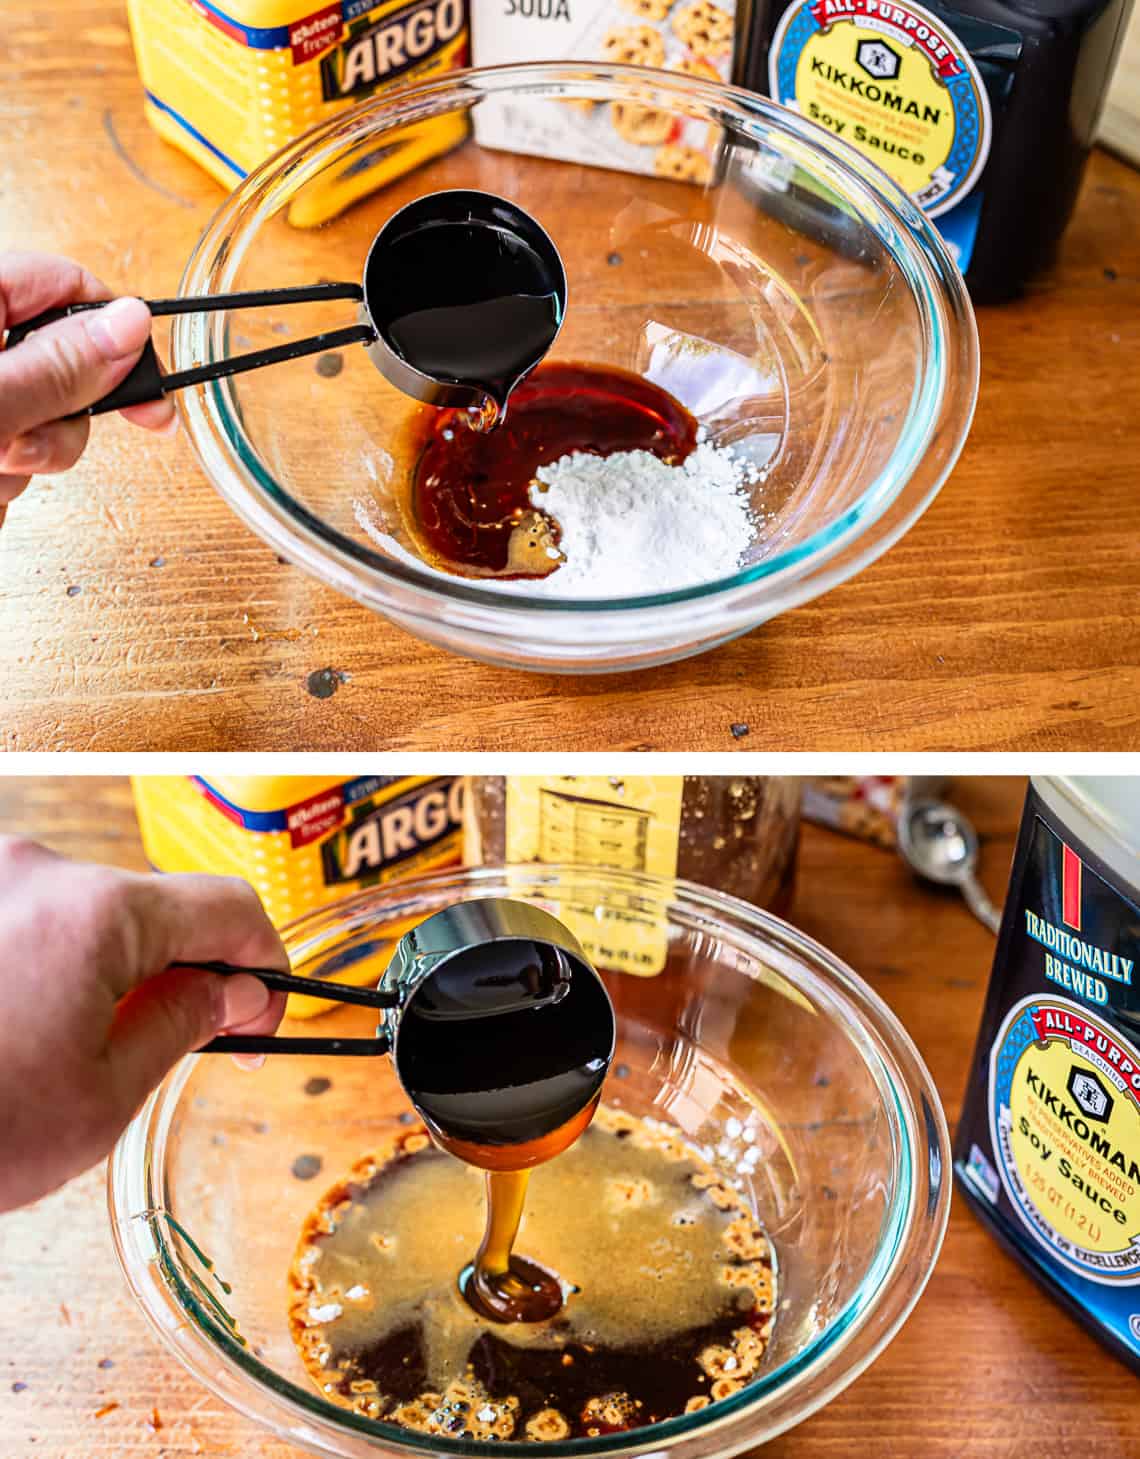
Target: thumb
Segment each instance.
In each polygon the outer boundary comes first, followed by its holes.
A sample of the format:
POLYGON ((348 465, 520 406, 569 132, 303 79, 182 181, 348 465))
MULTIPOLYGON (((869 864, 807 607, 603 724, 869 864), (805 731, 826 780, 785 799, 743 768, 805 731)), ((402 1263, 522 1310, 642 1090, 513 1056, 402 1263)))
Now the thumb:
POLYGON ((197 968, 172 968, 142 982, 117 1004, 109 1041, 110 1060, 115 1084, 116 1104, 124 1121, 134 1113, 150 1091, 182 1057, 200 1047, 224 1029, 256 1024, 270 1009, 274 997, 259 979, 245 974, 222 976, 197 968))
POLYGON ((97 309, 81 311, 35 331, 14 348, 0 352, 0 447, 5 447, 16 437, 89 406, 121 382, 139 357, 150 333, 151 315, 143 300, 124 296, 97 309))

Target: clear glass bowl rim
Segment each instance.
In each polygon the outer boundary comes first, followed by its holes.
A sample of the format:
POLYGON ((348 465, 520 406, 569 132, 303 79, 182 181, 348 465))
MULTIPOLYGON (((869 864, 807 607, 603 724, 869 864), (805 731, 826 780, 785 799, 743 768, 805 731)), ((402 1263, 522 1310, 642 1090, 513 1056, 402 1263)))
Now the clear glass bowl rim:
MULTIPOLYGON (((679 879, 577 867, 527 865, 452 869, 363 892, 305 915, 282 928, 286 943, 365 925, 379 902, 393 921, 406 914, 419 896, 530 894, 554 898, 557 887, 602 883, 688 911, 691 917, 773 945, 796 960, 798 975, 825 1004, 840 1006, 852 1020, 845 1026, 880 1089, 900 1148, 895 1192, 870 1269, 853 1298, 818 1336, 782 1365, 711 1408, 653 1425, 650 1430, 543 1444, 552 1459, 662 1452, 684 1440, 708 1437, 740 1420, 730 1442, 714 1444, 716 1455, 732 1454, 773 1437, 809 1416, 855 1379, 895 1336, 925 1288, 944 1239, 950 1204, 948 1129, 933 1081, 915 1046, 891 1010, 844 962, 787 922, 734 897, 679 879), (748 1419, 775 1419, 758 1435, 748 1419)), ((128 1284, 152 1326, 192 1375, 241 1411, 285 1437, 299 1438, 286 1416, 305 1420, 305 1441, 332 1455, 358 1455, 374 1447, 475 1459, 533 1448, 517 1441, 481 1442, 423 1435, 339 1408, 275 1373, 221 1327, 178 1274, 161 1217, 162 1157, 178 1097, 199 1057, 194 1054, 180 1063, 141 1108, 118 1143, 108 1164, 108 1205, 116 1254, 128 1284), (272 1414, 257 1406, 245 1380, 250 1380, 275 1404, 272 1414), (342 1447, 353 1436, 364 1445, 342 1447)))
MULTIPOLYGON (((624 598, 522 597, 477 587, 471 579, 437 575, 376 552, 318 518, 281 486, 246 440, 228 381, 214 381, 201 392, 183 392, 178 398, 190 440, 215 488, 249 526, 290 560, 375 609, 420 613, 443 602, 472 629, 499 633, 505 624, 546 621, 615 614, 628 626, 647 613, 659 624, 661 609, 683 610, 686 623, 724 632, 726 611, 733 623, 750 625, 822 592, 860 571, 897 541, 930 505, 960 454, 972 421, 979 383, 978 331, 964 282, 934 225, 889 177, 853 147, 778 104, 745 90, 642 67, 527 62, 459 71, 437 80, 394 89, 308 131, 248 175, 216 212, 187 263, 180 287, 182 297, 227 291, 260 222, 275 209, 275 186, 302 173, 315 176, 324 160, 373 131, 489 94, 523 88, 537 95, 566 86, 624 88, 674 93, 679 104, 705 103, 757 141, 772 133, 792 139, 798 165, 809 167, 848 200, 855 200, 860 221, 877 234, 907 282, 919 314, 924 368, 912 392, 898 446, 889 463, 855 503, 805 541, 729 577, 663 593, 624 598), (902 517, 877 537, 868 537, 916 473, 936 431, 946 439, 946 458, 902 517), (863 537, 861 553, 826 571, 833 559, 863 537), (384 589, 414 596, 408 601, 391 601, 384 589)), ((189 314, 174 319, 171 363, 176 370, 225 357, 225 314, 189 314)))

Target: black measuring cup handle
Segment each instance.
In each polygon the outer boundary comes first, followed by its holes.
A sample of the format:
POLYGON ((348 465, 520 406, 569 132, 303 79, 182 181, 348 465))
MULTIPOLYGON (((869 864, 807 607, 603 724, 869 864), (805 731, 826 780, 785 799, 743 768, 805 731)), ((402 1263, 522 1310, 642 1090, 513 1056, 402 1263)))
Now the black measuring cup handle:
MULTIPOLYGON (((163 372, 152 340, 148 338, 138 362, 114 390, 76 415, 94 415, 162 398, 163 394, 163 372)), ((43 327, 74 314, 101 307, 99 303, 82 303, 45 311, 8 329, 4 349, 12 349, 30 334, 43 327)))
MULTIPOLYGON (((148 339, 139 360, 119 385, 76 415, 97 415, 163 398, 166 394, 194 385, 356 343, 371 343, 376 337, 371 324, 361 323, 265 349, 231 357, 176 373, 164 374, 152 341, 148 339)), ((359 283, 331 283, 315 285, 184 298, 145 301, 153 317, 226 310, 283 306, 295 303, 345 299, 361 302, 364 294, 359 283)), ((49 310, 8 329, 4 348, 14 348, 34 331, 73 314, 102 307, 106 301, 80 303, 49 310)))
POLYGON ((371 1056, 384 1055, 389 1052, 389 1044, 386 1038, 285 1037, 244 1035, 221 1035, 211 1040, 195 1052, 205 1054, 221 1053, 238 1054, 281 1054, 335 1056, 371 1056))
MULTIPOLYGON (((176 962, 170 967, 182 969, 200 969, 223 975, 247 974, 256 978, 271 990, 303 994, 337 1002, 383 1010, 396 1007, 400 999, 395 992, 330 983, 269 969, 238 966, 220 962, 176 962)), ((383 1036, 368 1038, 279 1037, 272 1035, 221 1035, 211 1040, 196 1052, 203 1053, 258 1054, 305 1054, 357 1056, 383 1055, 389 1051, 389 1040, 383 1036)))

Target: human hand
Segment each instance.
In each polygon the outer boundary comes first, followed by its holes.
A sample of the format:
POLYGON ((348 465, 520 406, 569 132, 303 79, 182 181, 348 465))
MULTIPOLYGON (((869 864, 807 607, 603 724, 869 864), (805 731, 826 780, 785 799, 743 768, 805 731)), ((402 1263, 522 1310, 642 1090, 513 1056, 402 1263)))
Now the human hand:
MULTIPOLYGON (((119 384, 138 360, 151 330, 151 315, 142 300, 125 296, 98 310, 84 311, 39 329, 10 351, 0 351, 0 524, 8 504, 25 488, 33 474, 67 471, 79 459, 88 439, 89 419, 85 416, 69 420, 62 418, 95 402, 119 384)), ((0 333, 48 309, 81 302, 110 299, 110 292, 99 280, 70 260, 31 253, 0 254, 0 333)), ((121 413, 137 425, 165 433, 178 425, 173 403, 165 399, 128 408, 121 413)))
POLYGON ((171 968, 173 962, 219 961, 288 970, 288 957, 253 888, 239 879, 196 875, 140 875, 66 860, 29 840, 0 836, 0 953, 4 958, 7 1005, 0 1023, 0 1211, 37 1199, 104 1157, 147 1095, 178 1060, 222 1031, 272 1034, 284 1012, 285 998, 251 976, 171 968))

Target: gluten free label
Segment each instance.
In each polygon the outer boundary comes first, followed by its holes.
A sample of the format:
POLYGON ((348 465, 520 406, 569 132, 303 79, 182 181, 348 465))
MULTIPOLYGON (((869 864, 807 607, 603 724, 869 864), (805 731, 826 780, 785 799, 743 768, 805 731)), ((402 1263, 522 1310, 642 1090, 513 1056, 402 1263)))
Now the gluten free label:
POLYGON ((922 6, 881 0, 799 0, 784 12, 769 54, 770 89, 774 98, 818 123, 879 165, 931 216, 943 213, 973 188, 989 154, 991 122, 987 93, 970 55, 954 34, 922 6))
POLYGON ((1064 1265, 1097 1283, 1133 1282, 1140 1274, 1140 1053, 1103 1020, 1066 999, 1031 996, 1010 1009, 991 1054, 990 1113, 993 1146, 1005 1192, 1027 1228, 1064 1265))

